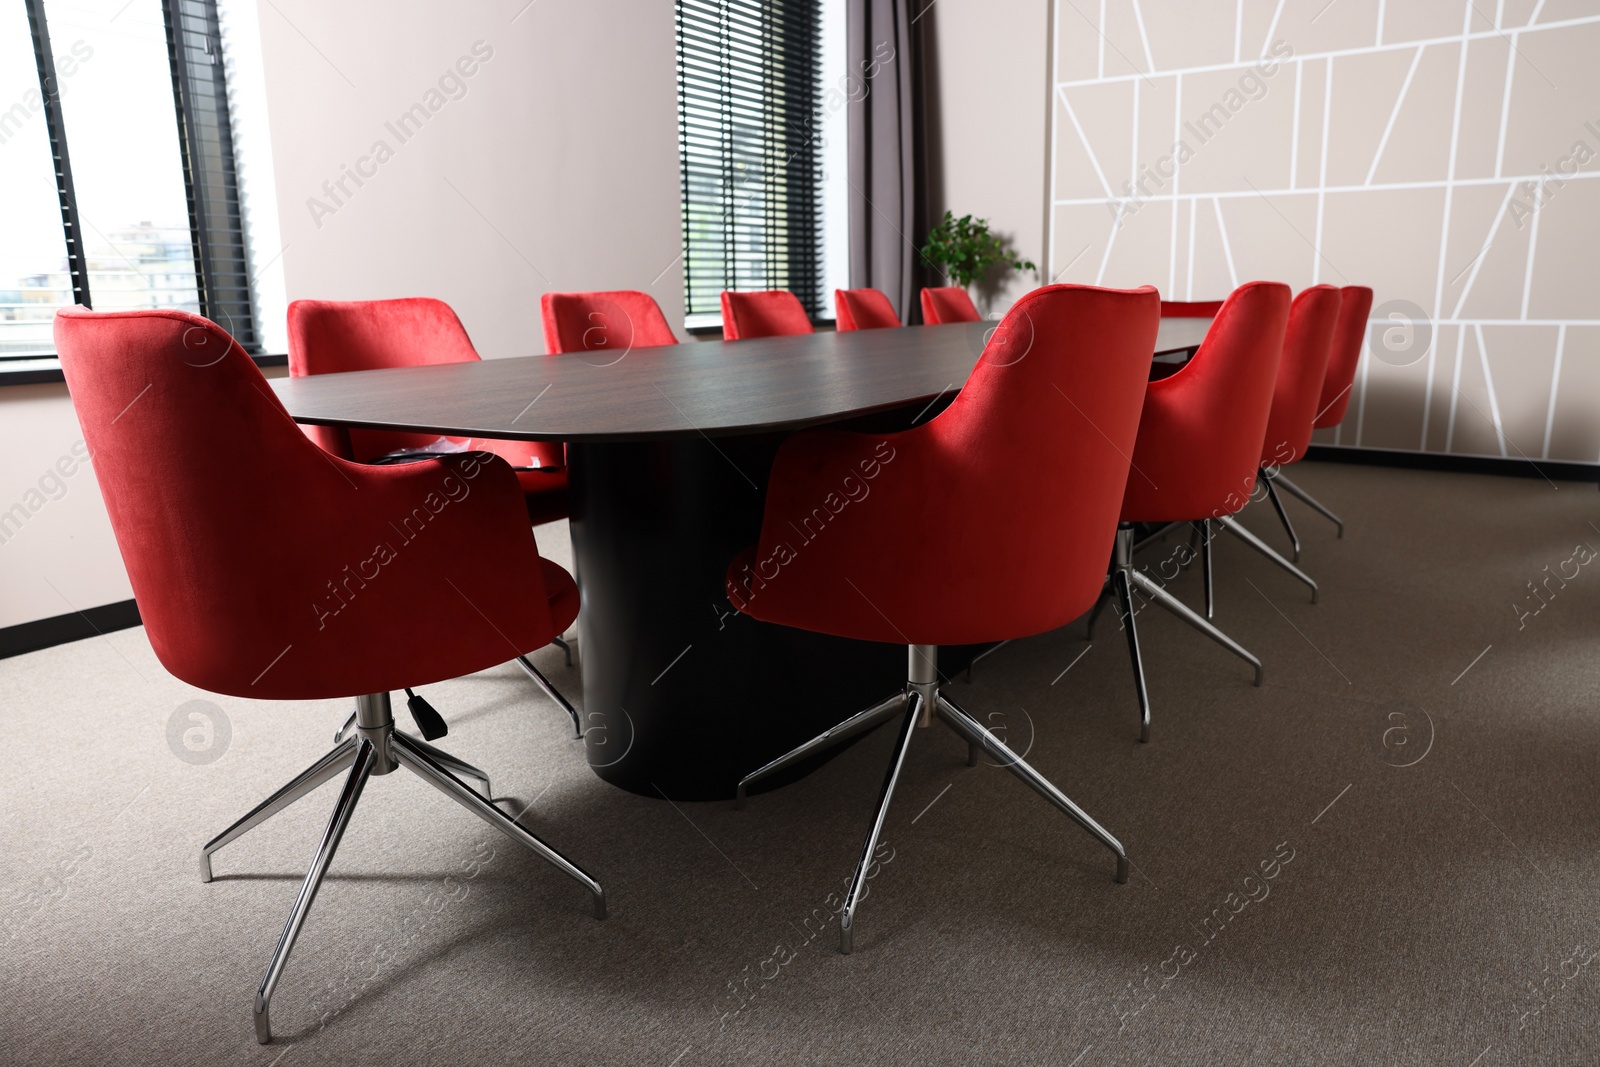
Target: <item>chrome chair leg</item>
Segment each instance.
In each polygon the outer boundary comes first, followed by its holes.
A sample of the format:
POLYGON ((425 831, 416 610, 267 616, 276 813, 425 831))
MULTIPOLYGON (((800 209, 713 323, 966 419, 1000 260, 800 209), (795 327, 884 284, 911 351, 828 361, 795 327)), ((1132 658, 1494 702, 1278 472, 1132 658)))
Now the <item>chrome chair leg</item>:
POLYGON ((492 800, 492 794, 489 776, 479 768, 440 749, 423 739, 407 734, 406 739, 412 747, 458 776, 465 776, 481 782, 483 795, 492 800))
POLYGON ((1293 561, 1299 562, 1301 548, 1298 536, 1274 484, 1275 477, 1268 473, 1266 469, 1262 469, 1259 473, 1259 477, 1265 486, 1269 498, 1291 542, 1293 561))
POLYGON ((1125 849, 1120 842, 1042 775, 1016 754, 990 731, 941 692, 937 698, 937 712, 944 721, 972 744, 980 745, 1005 768, 1074 821, 1117 856, 1116 881, 1122 885, 1128 881, 1129 863, 1125 849))
POLYGON ((1205 616, 1208 620, 1214 617, 1214 596, 1212 550, 1212 531, 1209 519, 1203 519, 1197 525, 1200 532, 1200 549, 1202 560, 1205 616))
POLYGON ((741 779, 736 788, 735 807, 741 809, 745 806, 749 785, 759 780, 870 729, 891 718, 905 707, 907 699, 906 693, 902 691, 861 712, 764 765, 741 779))
POLYGON ((922 693, 912 688, 904 699, 906 713, 891 761, 885 777, 872 823, 846 895, 840 915, 840 952, 848 955, 853 949, 853 930, 859 904, 896 785, 913 734, 924 711, 922 693))
POLYGON ((528 848, 584 886, 592 894, 595 917, 600 920, 606 917, 606 903, 604 890, 596 880, 466 785, 416 746, 413 738, 395 732, 392 736, 392 753, 397 762, 510 838, 528 848))
POLYGON ((565 663, 568 668, 573 667, 573 658, 571 645, 563 636, 558 635, 553 638, 551 643, 562 649, 565 656, 565 663))
POLYGON ((970 684, 972 679, 972 671, 975 664, 1011 642, 1010 638, 994 644, 978 654, 969 661, 965 671, 965 681, 970 684))
POLYGON ((361 795, 377 761, 376 745, 364 737, 350 743, 352 749, 350 770, 343 789, 314 855, 313 860, 258 989, 254 1004, 254 1022, 258 1043, 267 1045, 271 1041, 270 1018, 270 1002, 293 947, 361 795))
POLYGON ((336 732, 334 736, 334 743, 337 744, 341 743, 355 726, 357 718, 357 712, 353 709, 342 725, 336 732))
POLYGON ((1344 531, 1344 523, 1338 516, 1322 504, 1306 491, 1295 484, 1281 473, 1281 468, 1279 473, 1273 476, 1273 481, 1337 525, 1337 537, 1342 539, 1344 531))
POLYGON ((355 738, 343 741, 304 771, 202 847, 199 861, 202 882, 212 882, 211 854, 235 840, 349 768, 355 762, 357 743, 355 738))
POLYGON ((1123 624, 1127 637, 1141 719, 1140 742, 1148 742, 1151 728, 1151 711, 1135 622, 1136 606, 1134 602, 1131 574, 1136 573, 1129 567, 1118 567, 1115 582, 1123 616, 1123 624))
POLYGON ((1137 571, 1128 571, 1133 583, 1150 598, 1176 616, 1253 666, 1255 670, 1255 685, 1259 687, 1263 683, 1264 671, 1260 660, 1237 642, 1157 584, 1137 571))
POLYGON ((582 739, 582 724, 580 715, 574 707, 532 663, 526 655, 518 655, 515 660, 544 693, 567 713, 573 722, 575 739, 582 739))
POLYGON ((1233 516, 1219 516, 1216 521, 1233 534, 1267 557, 1311 589, 1311 603, 1318 603, 1318 585, 1314 580, 1245 528, 1233 516))

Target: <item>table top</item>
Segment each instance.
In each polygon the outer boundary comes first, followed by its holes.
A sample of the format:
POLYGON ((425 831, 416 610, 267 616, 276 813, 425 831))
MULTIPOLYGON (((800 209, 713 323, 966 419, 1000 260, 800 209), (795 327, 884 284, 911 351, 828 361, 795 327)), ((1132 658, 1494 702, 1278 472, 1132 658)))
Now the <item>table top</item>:
MULTIPOLYGON (((684 344, 647 348, 521 357, 277 379, 269 382, 294 418, 301 423, 487 438, 595 442, 761 433, 823 424, 919 402, 959 389, 975 365, 994 321, 684 344)), ((1156 354, 1198 347, 1211 321, 1170 317, 1161 321, 1156 354)))

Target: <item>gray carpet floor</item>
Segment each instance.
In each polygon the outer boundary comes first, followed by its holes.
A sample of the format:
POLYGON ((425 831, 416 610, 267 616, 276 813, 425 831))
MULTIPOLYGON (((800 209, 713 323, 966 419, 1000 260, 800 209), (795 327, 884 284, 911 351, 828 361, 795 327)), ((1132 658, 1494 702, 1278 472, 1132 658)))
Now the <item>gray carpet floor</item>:
MULTIPOLYGON (((250 1000, 337 791, 331 784, 217 855, 214 883, 198 880, 197 847, 326 749, 344 703, 273 704, 207 696, 167 676, 137 629, 0 662, 0 707, 10 771, 0 778, 0 1056, 4 1064, 801 1064, 1600 1064, 1599 658, 1600 496, 1591 484, 1301 463, 1294 477, 1348 519, 1347 537, 1292 502, 1322 603, 1232 538, 1217 547, 1217 621, 1266 661, 1266 685, 1253 689, 1249 669, 1154 607, 1139 615, 1155 709, 1153 742, 1140 746, 1127 652, 1113 616, 1087 645, 1081 624, 1004 646, 951 691, 1126 843, 1136 868, 1128 885, 1114 884, 1112 856, 997 767, 966 768, 964 746, 942 729, 917 734, 850 956, 839 956, 829 897, 851 870, 894 738, 881 729, 802 782, 754 799, 748 809, 638 798, 598 781, 558 712, 508 666, 429 689, 451 722, 450 750, 491 770, 502 805, 605 882, 612 915, 597 923, 582 889, 404 773, 372 781, 273 1004, 277 1044, 254 1044, 250 1000)), ((537 658, 568 693, 580 685, 553 649, 537 658)), ((1281 544, 1271 512, 1252 505, 1246 525, 1281 544)), ((1171 588, 1197 604, 1200 576, 1191 568, 1171 588)), ((547 553, 564 560, 563 529, 542 531, 547 553)), ((1155 568, 1178 541, 1140 557, 1155 568)))

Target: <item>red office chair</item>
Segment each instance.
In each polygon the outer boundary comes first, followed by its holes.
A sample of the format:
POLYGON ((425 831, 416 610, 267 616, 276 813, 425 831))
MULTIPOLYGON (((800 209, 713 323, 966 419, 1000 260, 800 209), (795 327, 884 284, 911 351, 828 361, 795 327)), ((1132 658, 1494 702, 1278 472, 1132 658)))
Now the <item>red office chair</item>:
POLYGON ((724 340, 729 340, 814 333, 814 329, 809 316, 796 296, 784 289, 754 292, 723 291, 721 297, 724 340))
POLYGON ((887 296, 879 290, 872 288, 835 290, 836 326, 837 331, 898 327, 902 324, 887 296))
MULTIPOLYGON (((1294 561, 1299 559, 1301 545, 1268 471, 1304 457, 1312 433, 1342 302, 1341 290, 1331 285, 1318 285, 1303 291, 1293 302, 1261 460, 1262 484, 1291 541, 1294 561)), ((1224 526, 1312 589, 1313 604, 1317 598, 1316 582, 1233 519, 1224 526)))
MULTIPOLYGON (((1313 429, 1333 428, 1342 422, 1349 404, 1352 385, 1364 346, 1374 292, 1365 286, 1346 286, 1341 289, 1341 304, 1331 347, 1327 373, 1324 379, 1313 429)), ((1336 524, 1338 537, 1343 537, 1344 523, 1337 515, 1285 476, 1279 464, 1265 468, 1271 484, 1282 487, 1336 524)), ((1287 526, 1293 540, 1293 526, 1287 526)))
POLYGON ((162 664, 180 680, 212 692, 255 699, 323 699, 357 694, 358 731, 201 849, 201 876, 211 881, 211 854, 346 769, 345 784, 254 999, 257 1040, 270 1041, 270 1002, 287 960, 368 779, 405 766, 504 834, 534 851, 590 890, 598 918, 605 914, 601 885, 460 781, 463 774, 488 783, 482 772, 394 729, 389 691, 468 674, 496 664, 510 652, 540 647, 576 617, 579 597, 570 575, 538 554, 515 477, 503 461, 480 453, 456 454, 399 466, 365 466, 325 454, 300 433, 244 351, 218 325, 176 310, 99 313, 72 307, 58 312, 53 331, 67 383, 151 644, 162 664))
POLYGON ((1254 666, 1258 687, 1264 678, 1260 660, 1163 588, 1155 579, 1133 566, 1135 523, 1196 522, 1200 527, 1207 610, 1211 614, 1210 519, 1225 522, 1248 502, 1256 479, 1288 317, 1291 290, 1278 282, 1250 282, 1237 289, 1224 303, 1196 354, 1173 375, 1149 383, 1124 498, 1108 587, 1117 599, 1129 645, 1141 717, 1141 742, 1150 739, 1150 708, 1135 620, 1135 589, 1254 666))
POLYGON ((928 287, 921 290, 920 301, 924 324, 961 323, 983 321, 966 289, 958 287, 928 287))
POLYGON ((1193 318, 1214 318, 1220 311, 1224 301, 1207 301, 1195 302, 1162 300, 1161 305, 1161 317, 1166 318, 1170 317, 1193 318))
POLYGON ((677 340, 655 300, 647 294, 639 291, 545 293, 541 298, 541 311, 547 350, 550 354, 597 352, 608 362, 619 360, 634 348, 676 344, 677 340))
MULTIPOLYGON (((351 302, 296 300, 288 307, 288 357, 291 376, 475 361, 480 358, 458 318, 447 303, 430 297, 351 302)), ((535 525, 568 517, 568 504, 564 449, 561 443, 459 438, 386 431, 306 426, 303 431, 331 454, 359 462, 405 461, 441 451, 487 450, 507 460, 516 471, 531 523, 535 525)), ((524 654, 514 661, 572 720, 576 737, 582 737, 581 719, 576 709, 524 654)), ((560 632, 553 640, 572 665, 571 647, 560 632)), ((353 726, 353 716, 336 737, 336 741, 353 726)))
POLYGON ((1158 296, 1152 287, 1127 292, 1058 284, 1033 291, 1011 308, 950 408, 920 426, 887 436, 825 429, 800 432, 783 443, 771 470, 759 543, 732 562, 727 591, 736 608, 760 620, 853 639, 908 645, 906 689, 748 775, 737 787, 742 800, 750 783, 904 711, 905 717, 870 830, 841 913, 841 951, 850 952, 859 899, 914 728, 938 716, 969 743, 969 760, 980 747, 1117 854, 1119 883, 1129 870, 1121 844, 942 691, 936 676, 937 645, 998 642, 1060 627, 1089 608, 1103 579, 1158 328, 1158 296), (992 530, 1006 530, 1004 551, 995 551, 992 530))

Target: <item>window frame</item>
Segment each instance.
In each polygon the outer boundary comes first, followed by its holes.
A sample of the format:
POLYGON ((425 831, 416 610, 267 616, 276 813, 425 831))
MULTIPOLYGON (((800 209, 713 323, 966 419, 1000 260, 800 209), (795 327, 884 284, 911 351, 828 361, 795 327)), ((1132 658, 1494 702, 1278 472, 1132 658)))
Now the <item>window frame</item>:
MULTIPOLYGON (((223 63, 217 0, 161 0, 193 253, 200 313, 224 326, 261 365, 281 365, 287 358, 260 353, 254 296, 250 284, 248 242, 241 209, 225 68, 223 63), (210 56, 210 72, 198 69, 192 55, 196 39, 201 54, 210 56), (209 96, 214 122, 201 121, 201 95, 209 96)), ((44 0, 23 0, 28 20, 54 174, 74 304, 92 308, 93 297, 72 172, 69 137, 60 103, 60 90, 44 0)), ((62 380, 56 355, 0 355, 0 384, 30 384, 62 380)))

